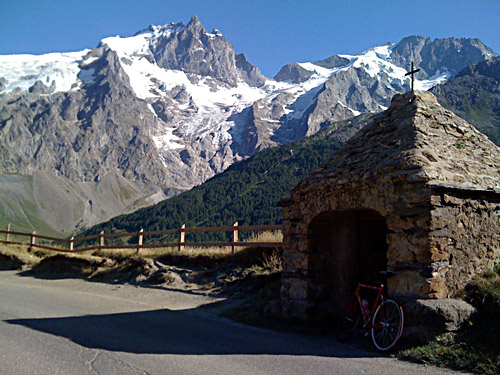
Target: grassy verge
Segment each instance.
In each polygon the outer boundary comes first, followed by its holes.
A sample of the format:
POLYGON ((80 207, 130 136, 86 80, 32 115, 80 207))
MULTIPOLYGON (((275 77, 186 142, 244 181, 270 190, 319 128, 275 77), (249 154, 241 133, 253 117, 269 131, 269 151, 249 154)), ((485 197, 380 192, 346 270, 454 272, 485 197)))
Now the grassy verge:
MULTIPOLYGON (((277 267, 276 262, 281 262, 278 251, 270 248, 244 248, 233 253, 230 248, 186 248, 180 253, 177 248, 142 249, 139 253, 134 249, 101 250, 79 253, 60 253, 35 249, 31 251, 25 246, 0 245, 0 269, 21 269, 38 277, 79 277, 97 280, 135 283, 140 282, 152 284, 176 284, 175 287, 183 288, 198 287, 213 293, 227 293, 238 294, 240 290, 247 290, 251 284, 262 284, 261 280, 269 275, 268 269, 277 267)), ((282 237, 280 232, 266 232, 257 234, 247 241, 251 242, 280 242, 282 237)))
POLYGON ((398 354, 401 358, 416 362, 451 368, 456 370, 467 371, 479 374, 500 374, 500 268, 487 272, 473 280, 463 291, 462 297, 479 309, 475 320, 458 333, 440 336, 428 345, 419 346, 404 350, 398 354))

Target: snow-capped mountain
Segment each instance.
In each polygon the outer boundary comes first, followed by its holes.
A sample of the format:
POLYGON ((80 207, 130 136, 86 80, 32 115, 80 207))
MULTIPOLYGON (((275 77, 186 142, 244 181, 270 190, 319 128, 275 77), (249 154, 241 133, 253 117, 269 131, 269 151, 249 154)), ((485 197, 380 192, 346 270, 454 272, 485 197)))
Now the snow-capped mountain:
POLYGON ((394 94, 408 89, 409 79, 405 74, 412 60, 422 69, 417 75, 416 88, 427 89, 446 80, 468 65, 497 55, 478 40, 452 38, 432 40, 422 37, 409 37, 396 44, 386 44, 355 55, 337 55, 318 62, 294 63, 283 67, 274 79, 267 78, 241 54, 237 54, 219 30, 209 32, 204 28, 196 16, 186 25, 179 23, 150 27, 131 37, 111 37, 102 40, 96 48, 79 52, 36 56, 28 55, 0 56, 0 173, 30 175, 42 171, 83 184, 92 191, 81 199, 85 219, 78 225, 86 226, 107 218, 105 212, 96 212, 94 202, 104 195, 102 183, 96 193, 97 184, 105 179, 115 181, 114 197, 120 200, 119 187, 128 181, 134 184, 135 203, 122 209, 135 209, 146 196, 148 203, 164 198, 170 191, 187 189, 206 180, 238 160, 252 155, 263 148, 292 141, 314 133, 334 121, 385 109, 394 94))
POLYGON ((324 69, 328 69, 328 78, 323 85, 316 87, 317 94, 310 96, 305 116, 288 127, 303 132, 298 135, 310 135, 334 121, 348 118, 366 112, 377 112, 387 108, 393 95, 408 90, 410 79, 405 75, 410 66, 410 61, 414 61, 421 70, 416 75, 415 88, 427 90, 440 83, 444 82, 465 67, 477 61, 481 61, 497 55, 478 39, 460 39, 450 38, 433 40, 420 36, 406 37, 397 44, 391 43, 373 48, 354 56, 346 55, 338 55, 313 63, 302 64, 296 63, 283 67, 275 78, 280 81, 299 82, 306 82, 319 76, 325 76, 324 69))

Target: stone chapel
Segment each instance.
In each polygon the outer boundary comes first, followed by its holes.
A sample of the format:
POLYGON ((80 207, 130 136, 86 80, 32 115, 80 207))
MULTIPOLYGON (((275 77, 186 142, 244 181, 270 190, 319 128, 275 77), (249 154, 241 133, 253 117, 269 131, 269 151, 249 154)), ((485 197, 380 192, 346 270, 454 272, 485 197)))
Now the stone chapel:
POLYGON ((330 160, 297 185, 279 205, 283 207, 284 229, 284 259, 281 298, 283 316, 306 321, 340 313, 352 294, 358 280, 367 277, 377 277, 380 271, 389 270, 397 272, 387 283, 388 295, 417 299, 449 299, 473 277, 500 262, 500 149, 474 127, 437 103, 436 98, 430 92, 416 91, 394 96, 390 107, 362 129, 330 160))

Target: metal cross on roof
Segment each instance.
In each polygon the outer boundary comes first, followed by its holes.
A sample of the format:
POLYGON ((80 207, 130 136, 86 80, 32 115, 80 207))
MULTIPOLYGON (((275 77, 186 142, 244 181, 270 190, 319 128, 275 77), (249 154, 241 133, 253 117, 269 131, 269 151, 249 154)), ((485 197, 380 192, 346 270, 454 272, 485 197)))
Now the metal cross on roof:
POLYGON ((411 70, 404 75, 406 76, 411 75, 411 90, 413 93, 414 89, 414 74, 421 70, 419 69, 414 69, 414 64, 412 61, 411 66, 411 70))

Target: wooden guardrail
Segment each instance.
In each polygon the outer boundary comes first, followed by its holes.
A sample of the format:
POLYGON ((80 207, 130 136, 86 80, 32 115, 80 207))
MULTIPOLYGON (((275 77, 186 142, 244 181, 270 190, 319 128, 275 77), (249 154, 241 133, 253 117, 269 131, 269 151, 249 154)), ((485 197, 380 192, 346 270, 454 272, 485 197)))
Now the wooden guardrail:
POLYGON ((9 223, 6 230, 0 230, 0 233, 5 234, 5 240, 0 240, 0 243, 6 244, 25 245, 29 246, 31 249, 36 248, 61 252, 80 252, 104 249, 137 249, 138 253, 141 249, 152 248, 177 247, 180 252, 186 247, 231 247, 233 254, 236 247, 282 247, 282 242, 243 242, 239 241, 239 231, 274 231, 283 229, 281 225, 267 225, 239 226, 237 221, 233 226, 223 227, 186 228, 185 224, 179 228, 175 229, 155 231, 145 231, 142 229, 136 232, 104 233, 104 230, 98 234, 83 237, 66 239, 40 235, 35 231, 31 233, 11 231, 9 223), (213 232, 232 232, 232 242, 185 242, 185 233, 213 232), (143 244, 145 236, 169 235, 178 234, 178 242, 170 242, 154 244, 143 244), (137 244, 129 245, 114 244, 105 245, 105 238, 116 238, 118 237, 138 237, 137 244), (37 243, 36 239, 41 239, 54 242, 59 242, 64 245, 60 247, 49 246, 48 244, 37 243), (12 241, 10 237, 15 235, 29 237, 31 242, 26 242, 12 241), (92 240, 98 240, 96 245, 80 247, 75 247, 75 243, 78 243, 92 240))

